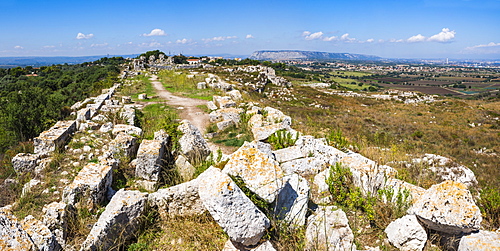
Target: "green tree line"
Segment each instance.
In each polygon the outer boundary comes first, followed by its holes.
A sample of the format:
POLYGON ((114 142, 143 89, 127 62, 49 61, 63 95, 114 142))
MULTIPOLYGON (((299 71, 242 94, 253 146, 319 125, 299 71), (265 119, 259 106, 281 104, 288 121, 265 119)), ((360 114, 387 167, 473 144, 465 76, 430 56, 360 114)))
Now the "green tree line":
POLYGON ((94 62, 88 62, 76 65, 56 65, 34 68, 29 66, 24 68, 19 67, 8 69, 0 69, 0 160, 7 149, 21 142, 29 140, 37 136, 43 131, 49 128, 59 120, 64 120, 71 112, 70 106, 92 95, 100 93, 101 89, 111 87, 120 72, 119 65, 125 61, 119 56, 114 58, 103 58, 94 62))

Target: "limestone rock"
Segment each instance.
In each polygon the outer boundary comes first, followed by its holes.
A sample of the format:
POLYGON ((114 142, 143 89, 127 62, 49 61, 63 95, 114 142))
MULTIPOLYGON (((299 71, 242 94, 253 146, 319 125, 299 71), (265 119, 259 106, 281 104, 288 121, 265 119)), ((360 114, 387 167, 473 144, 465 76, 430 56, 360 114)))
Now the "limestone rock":
POLYGON ((251 146, 246 141, 245 144, 232 154, 223 171, 224 173, 242 178, 248 188, 260 197, 270 203, 272 203, 284 185, 284 174, 278 163, 266 154, 251 146))
POLYGON ((219 122, 217 124, 216 123, 218 131, 222 131, 234 125, 234 122, 231 120, 226 120, 219 122))
POLYGON ((78 174, 70 185, 64 188, 63 195, 63 202, 74 206, 80 199, 83 199, 87 206, 92 208, 96 204, 102 204, 106 199, 107 194, 112 182, 112 166, 90 163, 84 167, 78 174))
POLYGON ((197 89, 206 89, 207 87, 206 83, 204 82, 200 82, 198 83, 197 84, 197 89))
POLYGON ((62 249, 60 245, 56 239, 56 236, 52 233, 48 227, 41 222, 36 220, 33 216, 29 215, 21 221, 22 227, 26 231, 33 241, 33 242, 40 251, 56 251, 62 249))
POLYGON ((37 248, 33 241, 28 234, 22 227, 15 216, 9 211, 4 209, 0 209, 0 250, 13 250, 11 251, 19 250, 37 250, 37 248))
POLYGON ((236 90, 233 90, 226 93, 231 97, 231 99, 235 101, 239 101, 243 99, 242 95, 241 95, 240 91, 236 90))
POLYGON ((406 182, 399 180, 400 179, 389 178, 386 182, 384 189, 390 189, 393 194, 392 198, 385 198, 385 194, 382 195, 382 199, 387 202, 387 201, 390 202, 394 203, 396 202, 398 198, 398 194, 401 194, 408 193, 410 197, 409 197, 407 201, 413 203, 423 194, 424 194, 426 190, 425 189, 406 182))
POLYGON ((349 226, 347 216, 342 210, 332 206, 325 207, 320 206, 315 213, 308 218, 308 225, 306 231, 306 250, 344 250, 348 251, 355 250, 354 236, 349 226))
POLYGON ((219 96, 213 96, 213 101, 216 106, 220 108, 225 108, 236 107, 236 103, 230 98, 232 97, 226 96, 223 97, 219 96))
POLYGON ((314 175, 319 173, 327 168, 331 165, 326 159, 319 157, 308 157, 306 158, 298 159, 287 162, 280 164, 285 173, 288 174, 296 173, 303 176, 314 175))
POLYGON ((77 125, 76 121, 59 121, 48 130, 43 132, 37 137, 33 139, 34 143, 34 154, 40 154, 44 155, 52 152, 60 148, 68 141, 71 136, 77 129, 77 125))
POLYGON ((148 201, 149 205, 157 209, 161 216, 188 216, 199 215, 206 211, 205 207, 200 199, 198 191, 198 179, 195 179, 188 182, 182 183, 178 185, 156 191, 148 196, 148 201))
POLYGON ((64 244, 66 238, 68 227, 68 222, 70 218, 71 213, 68 209, 66 204, 62 202, 53 202, 44 206, 42 210, 44 214, 43 218, 43 222, 54 234, 59 244, 64 244))
POLYGON ((114 153, 112 154, 124 153, 126 157, 133 158, 136 156, 139 145, 137 137, 124 133, 119 133, 109 144, 109 149, 114 153))
POLYGON ((11 161, 14 169, 17 173, 19 173, 32 172, 35 168, 40 160, 40 156, 36 154, 24 153, 20 153, 13 157, 11 161))
POLYGON ((214 103, 213 101, 208 101, 207 104, 207 108, 210 110, 217 110, 218 108, 214 103))
POLYGON ((459 244, 458 251, 494 251, 492 250, 500 251, 500 231, 494 232, 488 231, 484 231, 480 230, 479 232, 475 233, 462 237, 459 244))
POLYGON ((135 176, 146 180, 155 181, 160 181, 160 174, 165 161, 166 147, 162 141, 156 140, 143 140, 138 149, 137 154, 137 158, 131 162, 131 166, 135 168, 135 176))
POLYGON ((276 251, 276 250, 272 245, 271 241, 267 241, 261 244, 256 247, 247 247, 237 244, 239 243, 234 243, 230 240, 228 240, 225 244, 222 250, 223 251, 276 251))
POLYGON ((482 218, 480 210, 476 205, 466 185, 452 181, 446 181, 439 184, 431 186, 426 192, 419 197, 408 211, 409 214, 414 214, 429 228, 441 232, 452 234, 470 233, 479 229, 482 218))
POLYGON ((103 124, 99 130, 100 131, 104 133, 111 131, 112 131, 114 126, 112 122, 108 122, 104 124, 103 124))
POLYGON ((231 179, 228 175, 224 174, 217 168, 211 167, 199 176, 199 195, 203 203, 214 219, 224 230, 228 235, 232 241, 239 243, 246 246, 258 244, 266 229, 270 226, 269 219, 258 209, 235 183, 231 179))
POLYGON ((478 184, 475 176, 473 172, 468 168, 464 166, 454 162, 450 159, 443 156, 431 154, 426 154, 422 159, 415 159, 412 161, 418 163, 423 162, 429 165, 431 171, 437 175, 443 180, 451 180, 462 183, 470 187, 478 184))
POLYGON ((292 146, 290 147, 281 149, 273 151, 274 155, 276 156, 276 160, 280 163, 288 162, 294 160, 306 157, 308 157, 301 151, 300 147, 296 146, 292 146))
POLYGON ((278 196, 275 215, 276 215, 278 219, 283 220, 288 223, 292 226, 304 226, 305 224, 308 207, 309 195, 309 188, 307 180, 301 177, 297 174, 294 174, 287 178, 287 182, 281 191, 278 196))
POLYGON ((143 132, 142 129, 131 125, 122 124, 118 124, 114 126, 112 132, 113 135, 116 135, 123 132, 130 135, 135 136, 142 136, 143 132))
POLYGON ((21 197, 24 197, 27 193, 31 192, 32 188, 33 188, 40 184, 44 184, 39 180, 35 179, 32 179, 24 185, 22 189, 21 197))
POLYGON ((180 155, 179 155, 176 160, 175 163, 177 170, 185 182, 191 180, 196 170, 194 166, 189 163, 189 162, 184 156, 180 155))
POLYGON ((385 184, 386 179, 394 176, 397 172, 391 167, 382 165, 378 165, 376 162, 369 159, 359 154, 355 153, 351 153, 340 160, 343 165, 349 168, 353 176, 353 181, 356 187, 359 187, 364 195, 371 194, 377 194, 377 191, 382 188, 385 184))
POLYGON ((158 131, 154 132, 154 140, 158 140, 160 141, 167 146, 168 146, 170 142, 170 138, 171 138, 169 134, 164 131, 166 130, 161 129, 158 131))
POLYGON ((117 192, 106 207, 105 211, 101 215, 98 220, 93 226, 91 231, 82 245, 81 250, 108 250, 113 248, 117 248, 124 244, 128 240, 135 236, 136 233, 140 226, 140 218, 143 214, 147 199, 147 193, 142 193, 138 191, 127 191, 122 189, 117 192))
POLYGON ((391 244, 400 250, 407 251, 418 251, 422 250, 425 246, 427 239, 427 234, 424 228, 420 224, 416 216, 412 215, 407 215, 390 223, 385 230, 385 234, 386 233, 391 244))
POLYGON ((332 200, 330 198, 329 187, 326 181, 330 174, 330 168, 329 168, 317 174, 314 178, 312 190, 313 190, 312 195, 312 201, 317 204, 323 204, 328 203, 332 200))
POLYGON ((206 158, 210 153, 210 149, 206 141, 199 130, 187 120, 183 120, 178 128, 183 134, 179 140, 180 152, 185 156, 186 156, 190 163, 194 164, 206 159, 206 158))

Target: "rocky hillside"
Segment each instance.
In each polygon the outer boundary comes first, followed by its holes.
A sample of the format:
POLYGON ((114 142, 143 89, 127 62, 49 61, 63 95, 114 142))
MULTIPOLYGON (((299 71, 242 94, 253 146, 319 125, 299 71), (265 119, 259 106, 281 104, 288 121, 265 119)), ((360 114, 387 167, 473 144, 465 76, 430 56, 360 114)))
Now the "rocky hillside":
POLYGON ((381 58, 376 56, 366 55, 361 54, 341 53, 320 52, 310 51, 286 50, 278 50, 276 51, 257 51, 253 53, 250 57, 250 59, 261 60, 380 60, 381 58))
MULTIPOLYGON (((51 184, 43 193, 54 198, 35 216, 15 217, 14 212, 20 202, 0 208, 0 250, 116 250, 136 241, 142 231, 147 231, 153 217, 164 222, 182 217, 201 217, 208 214, 228 238, 222 250, 377 250, 381 249, 423 250, 431 248, 431 238, 441 240, 444 250, 500 250, 500 232, 487 231, 482 228, 482 215, 467 187, 476 183, 474 175, 468 168, 436 164, 434 173, 447 177, 445 181, 425 189, 399 179, 398 172, 390 166, 382 165, 357 153, 338 147, 332 139, 314 137, 294 129, 293 119, 278 109, 246 101, 235 85, 226 83, 216 76, 211 76, 198 88, 215 88, 222 93, 207 103, 211 122, 217 126, 213 136, 232 126, 247 129, 254 140, 246 142, 233 153, 227 155, 211 150, 205 136, 190 121, 184 120, 178 125, 175 137, 162 130, 157 131, 151 139, 142 138, 143 131, 136 122, 136 111, 142 109, 142 105, 132 104, 130 97, 119 96, 122 85, 117 84, 103 94, 73 105, 76 119, 60 122, 34 139, 34 153, 20 153, 12 161, 16 172, 34 172, 37 177, 25 183, 22 196, 27 199, 32 192, 51 184), (134 177, 123 189, 113 189, 118 173, 124 164, 131 169, 134 177), (383 229, 369 245, 358 246, 356 239, 376 228, 383 229), (292 248, 278 239, 279 234, 294 232, 303 233, 292 237, 303 243, 292 248), (72 162, 67 171, 55 161, 62 154, 75 156, 80 163, 72 162), (176 185, 164 187, 169 167, 174 169, 181 181, 176 185), (73 239, 76 222, 83 222, 81 228, 85 238, 76 244, 73 239), (45 179, 49 170, 54 170, 61 175, 51 180, 45 179), (388 223, 380 224, 385 219, 388 223)), ((169 242, 162 241, 159 250, 168 250, 182 244, 188 238, 169 242)), ((448 159, 435 155, 428 155, 418 161, 449 163, 448 159)), ((155 242, 158 235, 149 235, 148 242, 155 242)), ((255 71, 268 71, 264 68, 255 71)))

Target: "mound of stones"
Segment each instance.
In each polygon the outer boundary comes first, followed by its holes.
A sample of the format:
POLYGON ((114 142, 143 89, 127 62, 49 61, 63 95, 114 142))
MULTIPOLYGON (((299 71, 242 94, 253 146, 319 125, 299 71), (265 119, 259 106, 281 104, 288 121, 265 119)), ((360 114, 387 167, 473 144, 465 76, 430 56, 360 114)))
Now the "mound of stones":
MULTIPOLYGON (((450 179, 426 189, 395 179, 397 171, 389 166, 380 166, 374 161, 353 152, 345 152, 328 145, 325 139, 304 135, 292 129, 292 119, 276 109, 242 102, 239 91, 232 90, 225 96, 216 96, 207 106, 211 109, 210 120, 222 131, 229 125, 241 126, 245 122, 256 140, 247 142, 231 155, 221 156, 219 168, 212 166, 193 180, 194 165, 212 156, 205 138, 189 121, 182 121, 178 129, 182 132, 177 152, 169 148, 170 137, 163 131, 156 132, 153 140, 137 141, 143 131, 133 125, 106 125, 113 137, 98 157, 98 163, 90 163, 84 166, 73 181, 65 187, 60 201, 45 205, 43 219, 28 217, 18 221, 7 207, 0 210, 0 247, 4 250, 57 250, 73 248, 66 245, 68 226, 76 207, 85 207, 91 210, 97 205, 106 206, 79 250, 102 250, 117 249, 136 235, 143 216, 146 212, 157 211, 161 217, 184 216, 196 216, 208 212, 230 238, 223 250, 275 250, 272 243, 264 238, 274 218, 286 223, 292 228, 305 227, 306 250, 356 250, 353 234, 345 211, 330 204, 327 180, 333 165, 340 163, 351 171, 354 183, 364 195, 375 194, 382 189, 392 189, 392 197, 385 196, 386 201, 395 201, 399 193, 409 193, 412 204, 406 215, 390 224, 385 231, 390 243, 400 250, 424 250, 430 230, 447 238, 458 239, 456 248, 460 250, 492 250, 498 247, 500 237, 498 233, 481 230, 481 214, 465 184, 450 179), (150 191, 123 190, 115 191, 110 187, 114 172, 120 161, 120 153, 131 158, 138 185, 150 191), (186 182, 168 188, 158 189, 166 163, 174 163, 186 182), (287 133, 297 139, 293 145, 283 149, 273 150, 267 139, 278 131, 287 133), (261 201, 270 205, 273 210, 262 212, 243 190, 248 190, 261 201)), ((123 104, 113 101, 108 103, 102 94, 90 105, 77 111, 77 121, 58 124, 47 137, 41 137, 37 153, 18 155, 14 160, 16 171, 36 170, 53 149, 61 148, 75 130, 89 130, 99 109, 123 111, 123 104)))

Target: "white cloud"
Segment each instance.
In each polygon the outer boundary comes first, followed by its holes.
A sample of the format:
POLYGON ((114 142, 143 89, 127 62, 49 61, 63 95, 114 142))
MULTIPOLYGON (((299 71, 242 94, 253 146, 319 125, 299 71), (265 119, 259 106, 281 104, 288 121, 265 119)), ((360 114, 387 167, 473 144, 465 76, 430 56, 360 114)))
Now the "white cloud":
POLYGON ((166 36, 167 34, 164 30, 160 29, 153 29, 150 33, 146 34, 146 33, 141 36, 166 36))
POLYGON ((78 33, 76 37, 76 39, 89 39, 94 37, 94 34, 88 34, 86 35, 82 33, 78 33))
POLYGON ((353 42, 357 39, 353 38, 350 38, 348 33, 343 34, 340 38, 340 40, 349 42, 353 42))
POLYGON ((371 39, 367 39, 366 42, 371 43, 375 41, 373 38, 369 38, 371 39))
POLYGON ((13 48, 15 49, 25 49, 21 46, 18 45, 13 48))
POLYGON ((320 31, 318 32, 312 33, 308 31, 304 31, 306 32, 303 32, 303 36, 304 36, 306 40, 311 40, 320 39, 322 38, 324 33, 320 31))
POLYGON ((472 49, 483 48, 494 47, 498 47, 496 46, 500 47, 500 43, 497 43, 491 42, 487 44, 476 45, 471 47, 467 47, 466 49, 472 49))
POLYGON ((108 45, 108 43, 104 43, 100 44, 92 44, 91 47, 104 47, 108 45))
POLYGON ((413 43, 416 42, 422 42, 426 40, 427 38, 424 36, 420 34, 413 36, 407 39, 407 42, 413 43))
POLYGON ((248 39, 255 38, 250 34, 248 34, 248 36, 247 34, 245 38, 248 39))
POLYGON ((57 46, 50 45, 46 45, 48 46, 43 46, 43 48, 50 49, 50 48, 54 48, 57 46))
POLYGON ((184 38, 184 39, 177 40, 176 43, 179 44, 187 44, 191 42, 193 40, 189 39, 184 38))
POLYGON ((441 32, 428 38, 427 40, 433 42, 440 42, 442 43, 447 42, 451 40, 455 37, 456 33, 455 31, 450 31, 450 29, 448 28, 443 28, 441 32))
POLYGON ((337 40, 337 37, 336 36, 333 36, 329 37, 325 37, 324 36, 323 41, 333 41, 337 40))
POLYGON ((222 41, 230 39, 235 39, 238 37, 234 36, 218 36, 220 37, 216 37, 203 39, 202 40, 207 43, 209 42, 216 41, 222 41))

